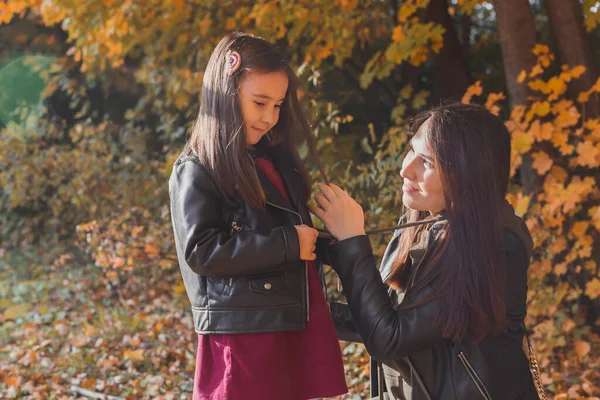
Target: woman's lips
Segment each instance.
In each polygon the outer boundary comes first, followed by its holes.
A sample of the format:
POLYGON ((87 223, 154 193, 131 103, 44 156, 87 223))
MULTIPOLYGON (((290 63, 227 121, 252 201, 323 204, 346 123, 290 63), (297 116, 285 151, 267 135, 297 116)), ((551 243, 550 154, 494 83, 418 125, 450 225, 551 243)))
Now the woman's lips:
POLYGON ((418 190, 414 188, 407 184, 404 184, 402 187, 403 192, 406 193, 413 193, 418 192, 418 190))

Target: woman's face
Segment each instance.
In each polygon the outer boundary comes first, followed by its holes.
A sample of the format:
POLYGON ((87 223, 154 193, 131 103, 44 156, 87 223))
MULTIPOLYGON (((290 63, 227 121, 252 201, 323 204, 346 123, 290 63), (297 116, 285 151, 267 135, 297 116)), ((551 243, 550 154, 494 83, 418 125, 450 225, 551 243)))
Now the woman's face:
POLYGON ((280 108, 285 98, 288 87, 288 76, 283 72, 273 72, 269 73, 249 72, 243 79, 240 85, 239 93, 241 110, 243 115, 247 146, 252 146, 259 142, 261 138, 273 128, 277 123, 279 119, 280 108))
POLYGON ((400 173, 404 180, 402 188, 403 192, 403 202, 406 207, 420 211, 428 211, 432 214, 436 214, 444 210, 446 206, 439 170, 435 166, 427 145, 427 135, 429 128, 429 119, 420 126, 417 132, 410 141, 410 150, 403 161, 402 168, 400 173))

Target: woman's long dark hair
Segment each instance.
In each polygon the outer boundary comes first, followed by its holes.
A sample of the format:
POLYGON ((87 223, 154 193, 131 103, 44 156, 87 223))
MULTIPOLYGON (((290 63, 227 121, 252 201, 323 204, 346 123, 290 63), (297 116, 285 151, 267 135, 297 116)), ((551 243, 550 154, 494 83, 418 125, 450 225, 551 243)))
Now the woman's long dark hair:
POLYGON ((316 152, 310 127, 297 98, 298 79, 283 55, 270 43, 263 39, 247 34, 236 32, 228 35, 221 40, 212 53, 204 74, 200 110, 185 148, 194 153, 211 174, 216 184, 229 195, 236 193, 253 207, 259 209, 264 206, 265 196, 250 158, 247 153, 244 124, 239 99, 239 85, 249 71, 262 73, 285 72, 289 81, 285 98, 281 108, 278 122, 269 133, 270 145, 282 145, 295 161, 297 169, 303 178, 305 188, 306 202, 310 193, 310 181, 308 175, 299 158, 292 136, 294 130, 300 130, 308 144, 310 153, 316 157, 316 152), (232 76, 228 75, 228 51, 237 51, 241 57, 241 66, 232 76))
MULTIPOLYGON (((446 205, 445 215, 448 221, 437 240, 432 252, 419 269, 415 285, 410 288, 408 276, 415 272, 409 257, 409 249, 419 241, 424 230, 424 226, 409 228, 404 231, 401 238, 399 254, 388 282, 392 285, 407 290, 407 297, 433 283, 434 291, 431 297, 440 299, 435 322, 445 337, 458 342, 466 337, 476 342, 500 332, 507 328, 504 258, 501 219, 499 214, 507 193, 510 171, 510 135, 503 123, 483 107, 475 105, 451 104, 418 114, 413 121, 413 133, 427 120, 427 144, 441 179, 446 205)), ((409 210, 408 222, 420 220, 426 217, 426 213, 409 210)))

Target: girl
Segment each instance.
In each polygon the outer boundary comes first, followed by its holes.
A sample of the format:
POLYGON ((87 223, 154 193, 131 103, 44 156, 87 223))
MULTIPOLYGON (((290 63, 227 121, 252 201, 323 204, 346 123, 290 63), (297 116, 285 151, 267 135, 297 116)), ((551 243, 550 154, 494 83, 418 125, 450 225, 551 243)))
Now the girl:
POLYGON ((416 133, 410 142, 410 150, 404 159, 400 173, 404 180, 402 200, 408 211, 400 221, 413 222, 437 216, 440 221, 395 232, 385 253, 379 274, 368 238, 364 234, 364 222, 362 208, 336 185, 321 185, 322 195, 315 196, 319 206, 312 209, 339 241, 328 249, 331 264, 340 276, 348 304, 331 303, 332 313, 342 334, 351 337, 355 326, 373 358, 383 363, 383 374, 390 399, 536 399, 537 395, 522 346, 527 292, 526 276, 533 243, 525 225, 505 200, 509 180, 510 160, 510 136, 502 122, 481 106, 454 104, 423 113, 415 118, 416 133))
POLYGON ((292 131, 301 130, 310 146, 314 150, 309 124, 303 115, 297 97, 297 77, 277 49, 265 40, 247 34, 233 33, 222 39, 211 56, 204 74, 200 111, 185 149, 175 163, 169 183, 173 227, 179 264, 192 309, 194 324, 199 339, 193 399, 304 399, 336 396, 347 392, 339 345, 326 302, 321 256, 322 244, 317 241, 317 231, 313 229, 306 202, 310 194, 310 183, 293 144, 292 131))

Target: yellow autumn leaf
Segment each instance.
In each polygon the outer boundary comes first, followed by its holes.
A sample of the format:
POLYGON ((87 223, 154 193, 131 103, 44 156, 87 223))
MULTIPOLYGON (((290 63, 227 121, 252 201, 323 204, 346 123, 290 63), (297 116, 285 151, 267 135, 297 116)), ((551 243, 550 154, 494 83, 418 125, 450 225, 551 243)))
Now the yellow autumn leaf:
POLYGON ((511 194, 507 195, 507 201, 512 205, 515 210, 516 214, 522 217, 528 210, 531 198, 528 196, 524 196, 521 192, 517 195, 511 194))
POLYGON ((515 131, 512 135, 512 147, 517 153, 522 154, 526 153, 530 150, 532 145, 534 141, 534 137, 526 132, 520 131, 515 131))
POLYGON ((527 76, 527 74, 525 70, 522 70, 518 76, 517 78, 517 82, 522 84, 527 76))
POLYGON ((546 101, 544 101, 538 104, 534 104, 535 108, 535 112, 538 116, 543 117, 547 115, 550 111, 550 104, 546 101))
POLYGON ((583 75, 586 71, 586 67, 582 65, 578 65, 571 69, 570 73, 573 78, 576 79, 583 75))
POLYGON ((24 304, 17 304, 6 309, 3 315, 3 320, 13 320, 22 317, 29 312, 29 308, 24 304))
MULTIPOLYGON (((529 72, 529 77, 534 77, 544 72, 540 65, 535 65, 532 69, 530 73, 529 72)), ((520 82, 518 79, 519 84, 520 83, 524 80, 524 76, 523 78, 520 82)), ((526 71, 522 71, 522 73, 524 72, 526 71)), ((518 77, 521 78, 521 76, 518 77)))

